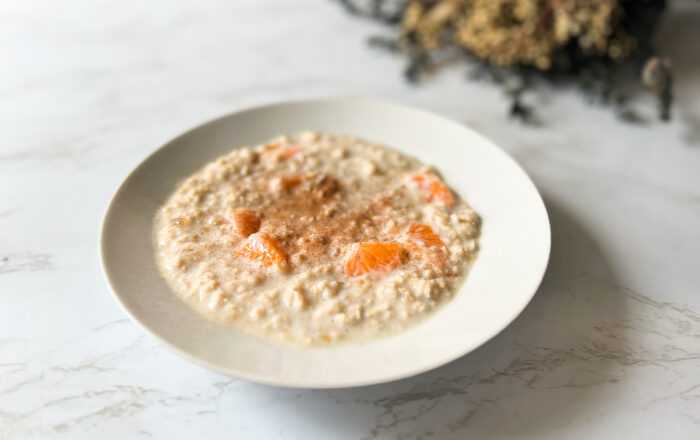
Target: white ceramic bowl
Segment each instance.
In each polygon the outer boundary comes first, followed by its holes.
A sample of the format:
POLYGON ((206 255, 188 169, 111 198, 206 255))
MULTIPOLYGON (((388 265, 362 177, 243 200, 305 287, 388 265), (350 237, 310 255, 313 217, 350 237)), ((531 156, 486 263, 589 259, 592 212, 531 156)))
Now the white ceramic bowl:
POLYGON ((509 156, 481 135, 453 121, 419 110, 387 103, 350 99, 325 99, 268 105, 235 113, 197 127, 167 143, 138 166, 121 185, 108 208, 102 228, 101 251, 104 273, 115 296, 128 315, 167 347, 186 358, 211 369, 240 378, 273 385, 315 388, 358 386, 394 380, 421 373, 465 355, 493 337, 518 316, 536 292, 546 268, 550 250, 550 228, 544 204, 531 180, 509 156), (190 309, 170 291, 157 270, 152 247, 153 215, 179 181, 215 158, 241 146, 257 144, 277 135, 307 130, 350 135, 387 145, 437 167, 449 185, 481 215, 483 221, 479 254, 465 283, 453 299, 420 323, 399 334, 359 344, 346 344, 325 348, 291 348, 263 341, 211 324, 190 309))

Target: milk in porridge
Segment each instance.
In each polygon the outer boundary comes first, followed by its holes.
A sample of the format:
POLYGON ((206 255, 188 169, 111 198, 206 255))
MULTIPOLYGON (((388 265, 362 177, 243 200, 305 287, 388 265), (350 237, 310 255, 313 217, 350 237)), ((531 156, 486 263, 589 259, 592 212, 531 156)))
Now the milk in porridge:
POLYGON ((350 137, 307 132, 293 136, 282 136, 257 147, 240 148, 212 162, 185 180, 158 211, 154 228, 156 255, 163 277, 180 298, 210 320, 260 338, 293 345, 320 345, 346 340, 367 339, 399 331, 451 299, 460 287, 478 250, 479 216, 446 185, 436 171, 414 159, 385 147, 350 137))

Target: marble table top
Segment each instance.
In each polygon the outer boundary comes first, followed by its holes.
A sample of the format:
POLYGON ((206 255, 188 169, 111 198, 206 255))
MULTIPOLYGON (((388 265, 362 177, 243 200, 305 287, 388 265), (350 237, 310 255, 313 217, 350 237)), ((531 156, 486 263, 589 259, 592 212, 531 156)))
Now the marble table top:
POLYGON ((672 123, 656 122, 649 98, 638 98, 650 121, 641 125, 622 124, 609 109, 588 105, 575 90, 545 90, 528 98, 538 106, 543 126, 524 126, 505 119, 508 101, 501 90, 486 82, 466 82, 466 66, 447 67, 416 88, 401 81, 402 59, 366 47, 366 37, 388 31, 376 23, 350 18, 335 2, 306 0, 208 1, 65 0, 61 2, 9 0, 0 3, 0 399, 0 439, 247 438, 257 439, 488 438, 564 439, 700 438, 700 79, 700 9, 695 1, 675 2, 659 36, 659 45, 674 61, 677 100, 672 123), (394 383, 354 389, 316 391, 262 386, 209 372, 168 352, 127 319, 110 295, 100 270, 96 241, 104 209, 120 181, 146 155, 173 136, 203 121, 247 106, 288 99, 339 95, 378 98, 421 107, 461 121, 495 140, 525 167, 543 194, 553 227, 553 252, 547 275, 534 300, 513 324, 477 351, 434 371, 394 383))

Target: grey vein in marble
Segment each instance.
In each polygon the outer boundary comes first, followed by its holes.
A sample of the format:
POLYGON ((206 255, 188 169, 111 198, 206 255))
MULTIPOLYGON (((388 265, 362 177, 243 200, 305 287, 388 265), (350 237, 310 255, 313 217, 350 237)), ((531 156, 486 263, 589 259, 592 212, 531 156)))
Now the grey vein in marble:
POLYGON ((0 254, 0 276, 8 273, 19 272, 32 272, 52 269, 53 265, 53 257, 51 254, 41 253, 30 253, 26 252, 22 253, 0 254))

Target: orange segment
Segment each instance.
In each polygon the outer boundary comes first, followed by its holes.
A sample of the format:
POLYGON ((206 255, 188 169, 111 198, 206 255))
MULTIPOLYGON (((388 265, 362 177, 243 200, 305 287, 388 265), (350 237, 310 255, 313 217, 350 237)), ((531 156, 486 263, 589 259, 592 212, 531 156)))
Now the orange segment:
POLYGON ((422 248, 443 248, 445 245, 438 234, 436 234, 430 226, 425 224, 414 223, 409 226, 407 232, 407 239, 408 247, 412 250, 419 250, 422 248))
POLYGON ((305 180, 305 176, 302 174, 291 174, 280 177, 280 181, 281 187, 287 190, 292 189, 301 184, 305 180))
POLYGON ((431 203, 438 202, 444 202, 448 206, 453 206, 455 202, 454 196, 448 187, 440 180, 436 180, 430 184, 429 188, 430 194, 428 201, 431 203))
POLYGON ((344 269, 344 273, 349 277, 356 277, 368 274, 378 274, 390 272, 400 266, 403 260, 404 252, 400 244, 393 242, 362 242, 360 243, 355 243, 345 264, 344 269))
POLYGON ((281 149, 279 153, 284 159, 288 159, 300 152, 301 152, 301 149, 293 147, 288 146, 281 149))
POLYGON ((275 239, 266 235, 259 233, 251 235, 236 252, 236 254, 251 261, 256 263, 262 267, 268 267, 287 268, 287 256, 284 250, 275 239))
POLYGON ((442 202, 449 206, 453 206, 455 202, 454 196, 448 187, 437 177, 433 175, 420 173, 411 173, 407 175, 408 181, 416 183, 420 190, 427 193, 429 203, 442 202))
POLYGON ((260 227, 260 219, 258 214, 255 210, 249 209, 230 209, 226 215, 237 234, 245 238, 258 231, 260 227))
POLYGON ((413 254, 421 258, 427 259, 431 264, 437 268, 441 268, 444 266, 446 254, 445 244, 440 237, 430 226, 425 224, 414 223, 409 225, 406 235, 406 248, 413 254))
POLYGON ((281 159, 288 159, 292 157, 301 151, 301 149, 291 144, 283 144, 277 143, 275 144, 267 145, 264 150, 260 157, 263 162, 273 161, 281 159))

